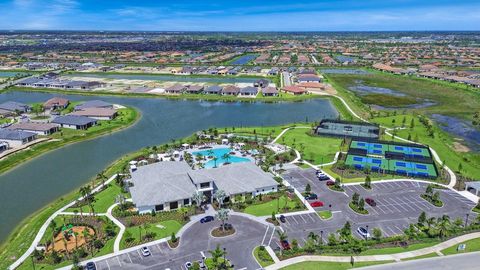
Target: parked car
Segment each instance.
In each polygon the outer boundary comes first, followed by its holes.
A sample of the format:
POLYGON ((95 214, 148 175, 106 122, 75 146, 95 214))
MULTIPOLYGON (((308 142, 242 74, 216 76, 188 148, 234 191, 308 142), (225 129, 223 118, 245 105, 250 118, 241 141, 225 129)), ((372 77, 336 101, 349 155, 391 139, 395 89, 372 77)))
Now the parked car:
POLYGON ((193 265, 192 264, 191 262, 187 261, 185 264, 185 268, 187 269, 191 269, 193 265))
POLYGON ((376 205, 376 201, 372 198, 366 198, 365 201, 367 204, 373 207, 377 206, 376 205))
POLYGON ((206 258, 202 259, 204 260, 199 260, 197 261, 200 267, 200 269, 207 269, 207 267, 204 261, 205 261, 206 258))
POLYGON ((214 217, 212 216, 207 216, 203 217, 201 220, 200 218, 200 223, 207 223, 214 220, 214 217))
POLYGON ((148 247, 142 247, 141 250, 142 255, 145 257, 150 256, 151 254, 151 253, 148 247))
POLYGON ((96 266, 95 263, 91 262, 88 262, 86 265, 86 270, 96 270, 96 266))
POLYGON ((324 203, 320 201, 312 201, 314 202, 310 202, 310 205, 313 207, 323 207, 324 205, 324 203))
POLYGON ((291 248, 288 241, 286 240, 284 240, 280 242, 281 244, 282 249, 285 250, 289 250, 291 248))
POLYGON ((362 227, 358 227, 357 230, 358 233, 365 238, 371 237, 370 236, 370 235, 368 231, 364 228, 362 227))
POLYGON ((317 178, 322 181, 326 180, 330 180, 330 179, 325 173, 321 172, 319 173, 317 173, 317 178))
POLYGON ((331 180, 327 181, 326 184, 327 186, 331 186, 335 185, 335 182, 331 180))
POLYGON ((283 223, 287 222, 286 221, 286 219, 284 215, 280 215, 279 220, 283 223))
POLYGON ((318 199, 318 198, 317 194, 311 193, 312 194, 307 194, 309 195, 305 196, 305 199, 309 200, 313 200, 318 199))

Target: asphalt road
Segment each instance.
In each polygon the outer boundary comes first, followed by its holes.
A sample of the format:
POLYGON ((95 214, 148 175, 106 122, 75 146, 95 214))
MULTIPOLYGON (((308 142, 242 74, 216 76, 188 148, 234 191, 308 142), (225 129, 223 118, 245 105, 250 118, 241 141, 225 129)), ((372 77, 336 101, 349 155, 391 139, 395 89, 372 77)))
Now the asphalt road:
POLYGON ((428 270, 476 270, 480 269, 480 252, 473 252, 475 253, 470 253, 441 257, 437 257, 417 260, 373 266, 368 267, 356 268, 359 270, 428 270))
POLYGON ((153 255, 147 257, 143 257, 138 249, 131 252, 100 261, 96 263, 97 269, 107 270, 120 269, 169 269, 173 270, 177 269, 186 270, 185 263, 203 259, 202 256, 210 257, 209 250, 215 249, 218 243, 222 248, 226 248, 227 254, 226 258, 229 259, 236 269, 258 269, 260 268, 253 256, 253 249, 264 241, 265 235, 272 233, 272 228, 246 218, 237 216, 231 216, 228 222, 234 225, 236 232, 234 235, 222 238, 215 238, 210 235, 210 231, 215 227, 220 225, 219 220, 204 224, 197 223, 185 231, 180 240, 180 245, 176 249, 172 249, 165 243, 153 245, 147 245, 153 255))

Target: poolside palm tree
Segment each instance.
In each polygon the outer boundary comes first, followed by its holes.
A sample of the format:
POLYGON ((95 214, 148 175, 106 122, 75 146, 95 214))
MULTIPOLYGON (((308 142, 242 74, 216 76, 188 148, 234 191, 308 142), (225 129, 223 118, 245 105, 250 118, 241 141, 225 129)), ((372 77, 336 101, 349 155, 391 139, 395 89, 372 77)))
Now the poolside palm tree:
POLYGON ((225 230, 225 222, 228 220, 229 216, 229 210, 224 208, 222 208, 218 210, 216 216, 221 222, 222 220, 222 230, 225 230))
POLYGON ((210 148, 207 152, 208 156, 213 156, 214 155, 214 151, 211 149, 210 148))
POLYGON ((222 155, 222 159, 224 159, 228 164, 229 162, 229 161, 231 157, 232 156, 228 153, 224 153, 226 154, 222 155))
POLYGON ((217 166, 218 157, 214 156, 216 157, 213 158, 214 164, 215 169, 217 166))

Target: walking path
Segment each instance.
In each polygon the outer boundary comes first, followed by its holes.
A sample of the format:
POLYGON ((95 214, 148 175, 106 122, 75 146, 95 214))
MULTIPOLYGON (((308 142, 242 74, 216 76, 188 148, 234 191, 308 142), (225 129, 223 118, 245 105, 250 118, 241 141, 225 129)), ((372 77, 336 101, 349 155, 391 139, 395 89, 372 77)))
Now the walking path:
POLYGON ((116 224, 120 229, 120 230, 114 242, 114 253, 120 251, 120 243, 126 228, 121 222, 112 215, 112 210, 119 204, 117 203, 114 204, 108 208, 106 216, 116 224))
MULTIPOLYGON (((382 261, 398 261, 402 260, 439 252, 444 249, 451 247, 472 239, 480 238, 480 232, 477 232, 456 237, 431 247, 405 252, 392 254, 361 256, 353 256, 355 262, 382 261)), ((351 263, 351 256, 332 256, 310 255, 304 256, 296 257, 281 261, 264 268, 267 270, 273 270, 280 269, 287 266, 301 262, 312 261, 335 262, 351 263)))
MULTIPOLYGON (((52 220, 56 218, 57 216, 62 214, 65 210, 69 208, 75 204, 77 200, 81 200, 85 198, 82 196, 76 200, 72 201, 61 208, 49 217, 41 227, 30 246, 24 254, 20 257, 11 265, 10 265, 9 269, 12 270, 20 266, 25 260, 29 258, 29 257, 39 244, 48 227, 52 220)), ((103 184, 98 185, 96 188, 92 189, 91 194, 98 192, 102 187, 108 184, 117 178, 117 173, 111 177, 103 184)))

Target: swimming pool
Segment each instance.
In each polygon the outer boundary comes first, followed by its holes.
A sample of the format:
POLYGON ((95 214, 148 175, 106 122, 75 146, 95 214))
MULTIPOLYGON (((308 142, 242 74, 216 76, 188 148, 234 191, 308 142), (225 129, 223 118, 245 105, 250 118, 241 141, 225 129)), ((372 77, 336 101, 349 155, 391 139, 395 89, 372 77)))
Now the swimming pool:
POLYGON ((214 159, 208 161, 204 164, 204 168, 214 168, 216 164, 217 168, 227 162, 234 163, 246 162, 250 162, 251 160, 247 158, 240 157, 231 155, 230 154, 228 158, 224 158, 224 155, 229 153, 233 151, 232 149, 228 148, 218 148, 214 149, 210 149, 192 152, 193 157, 194 156, 201 155, 206 157, 211 156, 213 156, 217 158, 216 162, 214 159))

